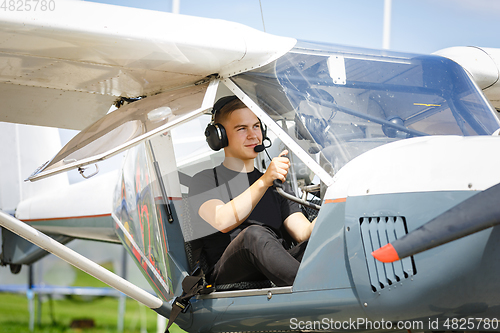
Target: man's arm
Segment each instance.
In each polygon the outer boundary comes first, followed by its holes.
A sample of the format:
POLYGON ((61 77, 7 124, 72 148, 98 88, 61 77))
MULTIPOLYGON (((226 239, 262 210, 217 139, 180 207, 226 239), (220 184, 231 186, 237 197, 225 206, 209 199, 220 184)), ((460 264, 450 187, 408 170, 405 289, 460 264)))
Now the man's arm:
POLYGON ((315 224, 316 218, 311 222, 304 216, 302 212, 297 212, 290 215, 285 219, 284 224, 287 231, 294 240, 299 243, 303 241, 308 240, 311 234, 315 224))
POLYGON ((285 150, 279 157, 274 158, 264 174, 246 190, 229 202, 225 203, 219 199, 208 200, 201 205, 198 212, 201 217, 215 228, 224 233, 232 230, 238 226, 246 220, 265 193, 268 188, 273 184, 274 179, 285 180, 290 164, 288 158, 280 156, 288 154, 285 150))
POLYGON ((245 191, 226 204, 219 199, 215 199, 209 200, 202 204, 199 210, 199 215, 206 221, 218 230, 225 233, 230 231, 247 219, 268 188, 260 178, 245 191))

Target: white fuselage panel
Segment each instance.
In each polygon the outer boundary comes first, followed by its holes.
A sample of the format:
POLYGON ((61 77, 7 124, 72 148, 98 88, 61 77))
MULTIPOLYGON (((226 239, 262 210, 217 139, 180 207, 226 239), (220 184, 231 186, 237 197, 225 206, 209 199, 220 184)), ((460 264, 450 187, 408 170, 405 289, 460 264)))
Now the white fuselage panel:
POLYGON ((325 199, 335 199, 353 196, 364 196, 368 195, 436 191, 482 191, 500 182, 500 174, 497 169, 500 163, 500 136, 479 136, 471 137, 449 136, 430 136, 403 140, 381 146, 359 156, 348 163, 335 175, 333 185, 327 190, 325 199))

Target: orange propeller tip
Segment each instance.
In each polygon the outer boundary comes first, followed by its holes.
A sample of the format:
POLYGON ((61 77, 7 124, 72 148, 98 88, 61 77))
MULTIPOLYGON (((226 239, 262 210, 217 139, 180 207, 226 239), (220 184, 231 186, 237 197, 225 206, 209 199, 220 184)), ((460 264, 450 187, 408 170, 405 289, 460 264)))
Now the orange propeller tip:
POLYGON ((386 263, 390 263, 396 261, 400 259, 397 252, 396 251, 392 245, 393 244, 388 244, 372 252, 372 256, 376 259, 382 262, 386 263))

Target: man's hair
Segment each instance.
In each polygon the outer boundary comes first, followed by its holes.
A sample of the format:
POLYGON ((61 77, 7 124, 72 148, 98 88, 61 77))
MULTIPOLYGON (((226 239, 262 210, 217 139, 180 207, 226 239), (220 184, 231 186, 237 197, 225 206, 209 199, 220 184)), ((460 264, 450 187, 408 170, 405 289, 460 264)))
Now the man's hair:
POLYGON ((215 113, 214 119, 214 123, 221 123, 225 121, 229 116, 231 113, 235 111, 240 109, 247 108, 247 107, 239 98, 235 98, 224 105, 215 113))

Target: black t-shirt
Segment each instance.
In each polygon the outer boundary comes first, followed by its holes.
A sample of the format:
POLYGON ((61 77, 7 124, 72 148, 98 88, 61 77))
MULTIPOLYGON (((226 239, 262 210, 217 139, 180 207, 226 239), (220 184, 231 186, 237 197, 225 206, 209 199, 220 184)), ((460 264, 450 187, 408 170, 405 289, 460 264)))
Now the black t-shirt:
MULTIPOLYGON (((281 239, 284 220, 290 215, 301 210, 298 204, 284 198, 272 187, 268 188, 266 192, 249 216, 242 224, 227 233, 223 233, 212 227, 197 214, 202 204, 211 199, 218 199, 226 203, 238 196, 263 175, 259 170, 255 169, 249 173, 242 173, 231 170, 222 165, 215 168, 201 171, 192 178, 189 190, 189 200, 193 213, 191 217, 194 228, 202 231, 203 250, 210 266, 215 265, 231 241, 245 228, 253 224, 264 225, 271 228, 281 239)), ((288 185, 284 184, 284 191, 292 193, 288 185)))

